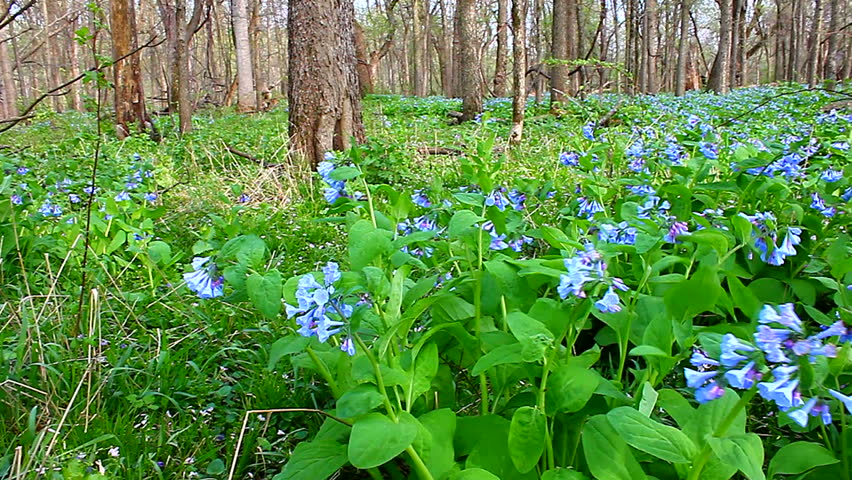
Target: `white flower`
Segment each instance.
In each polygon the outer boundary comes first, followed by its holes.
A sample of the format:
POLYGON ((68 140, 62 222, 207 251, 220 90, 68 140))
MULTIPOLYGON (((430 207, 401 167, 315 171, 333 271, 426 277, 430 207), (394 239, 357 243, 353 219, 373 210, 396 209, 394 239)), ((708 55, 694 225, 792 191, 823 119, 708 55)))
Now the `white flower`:
POLYGON ((118 458, 120 455, 120 451, 119 447, 115 446, 113 446, 109 448, 108 453, 111 457, 118 458))

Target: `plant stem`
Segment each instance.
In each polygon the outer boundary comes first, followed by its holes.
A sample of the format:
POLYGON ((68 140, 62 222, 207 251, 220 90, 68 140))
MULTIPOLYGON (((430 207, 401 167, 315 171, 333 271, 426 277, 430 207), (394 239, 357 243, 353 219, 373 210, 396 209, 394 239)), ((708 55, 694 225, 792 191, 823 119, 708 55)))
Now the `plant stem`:
MULTIPOLYGON (((728 414, 712 434, 711 438, 718 438, 725 434, 735 420, 740 411, 744 409, 749 402, 750 402, 757 392, 757 388, 754 387, 745 392, 736 405, 730 410, 728 414)), ((708 461, 712 448, 708 439, 696 458, 688 475, 688 480, 699 480, 701 472, 708 461)))
POLYGON ((313 361, 320 373, 324 378, 329 385, 335 398, 340 398, 341 393, 337 384, 333 377, 329 371, 326 366, 311 348, 307 346, 306 350, 309 355, 313 361))

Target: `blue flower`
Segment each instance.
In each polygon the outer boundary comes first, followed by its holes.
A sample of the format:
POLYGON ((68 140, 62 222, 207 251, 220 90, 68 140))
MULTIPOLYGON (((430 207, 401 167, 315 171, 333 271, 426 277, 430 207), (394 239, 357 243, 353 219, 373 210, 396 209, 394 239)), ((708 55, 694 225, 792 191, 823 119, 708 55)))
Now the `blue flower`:
POLYGON ((334 188, 328 187, 324 189, 324 197, 329 204, 334 204, 337 200, 345 195, 344 191, 334 188))
POLYGON ((356 352, 354 343, 351 337, 346 337, 342 342, 340 347, 342 351, 346 352, 350 356, 354 356, 356 352))
POLYGON ((419 206, 423 208, 428 208, 432 206, 432 202, 431 202, 426 194, 425 194, 423 189, 418 189, 420 190, 415 190, 413 194, 411 195, 411 199, 414 204, 419 206))
POLYGON ((703 352, 697 349, 693 351, 693 353, 690 359, 690 363, 694 366, 699 367, 715 366, 719 366, 719 362, 716 360, 709 357, 703 352))
POLYGON ((803 407, 797 410, 788 413, 788 416, 792 419, 803 428, 807 426, 811 410, 816 406, 817 402, 817 398, 813 398, 807 401, 803 407))
POLYGON ((192 262, 193 272, 184 273, 183 277, 189 289, 194 292, 202 299, 209 299, 223 295, 223 290, 224 278, 220 276, 216 276, 217 269, 215 264, 211 262, 205 267, 211 257, 195 257, 192 262))
POLYGON ((778 306, 777 310, 769 305, 764 305, 759 314, 759 322, 763 324, 778 323, 798 333, 802 333, 802 322, 795 312, 793 303, 786 303, 778 306))
POLYGON ((652 215, 657 216, 667 216, 670 204, 667 200, 662 201, 660 197, 652 195, 648 197, 645 203, 637 207, 637 217, 645 219, 651 219, 652 215))
POLYGON ((497 207, 500 211, 504 211, 509 202, 503 193, 506 189, 500 188, 494 190, 485 198, 485 205, 489 206, 493 206, 497 207))
POLYGON ((157 200, 159 195, 155 192, 149 192, 144 194, 144 199, 149 202, 153 202, 157 200))
POLYGON ((509 200, 512 204, 515 210, 519 211, 524 209, 524 203, 526 199, 526 195, 516 189, 512 189, 512 190, 508 192, 508 196, 509 200))
POLYGON ((490 232, 491 237, 490 250, 501 250, 505 249, 510 246, 505 242, 506 234, 498 235, 494 231, 490 232))
POLYGON ((834 390, 828 389, 829 393, 843 404, 851 416, 852 414, 852 397, 850 397, 834 390))
POLYGON ((699 150, 707 159, 714 160, 718 159, 718 148, 715 144, 707 142, 699 142, 699 150))
POLYGON ((24 175, 30 171, 30 169, 26 167, 22 166, 20 167, 18 167, 16 171, 18 175, 24 175))
POLYGON ((782 411, 786 411, 791 408, 798 406, 802 404, 801 396, 798 390, 799 380, 782 377, 778 380, 776 376, 776 380, 772 382, 762 382, 758 384, 758 391, 761 396, 767 400, 775 402, 782 411))
POLYGON ((684 373, 686 380, 687 386, 694 389, 699 388, 718 375, 719 371, 698 371, 690 369, 684 369, 684 373))
POLYGON ((600 311, 606 313, 616 313, 622 310, 619 297, 612 287, 610 287, 600 301, 595 302, 594 306, 600 311))
POLYGON ((79 196, 76 194, 72 193, 70 194, 69 195, 69 200, 70 202, 75 204, 80 202, 81 200, 79 196))
POLYGON ((849 202, 852 198, 852 187, 848 187, 843 193, 841 197, 845 202, 849 202))
POLYGON ((21 205, 23 204, 23 200, 21 196, 14 193, 11 197, 11 203, 15 205, 21 205))
POLYGON ((750 389, 761 374, 755 368, 755 361, 751 361, 739 369, 725 371, 724 377, 730 386, 740 389, 750 389))
POLYGON ((739 340, 737 337, 730 333, 724 335, 721 344, 721 350, 720 363, 726 367, 733 367, 749 359, 748 357, 739 353, 740 351, 751 352, 755 351, 755 348, 739 340))
POLYGON ((834 170, 828 169, 821 174, 821 179, 827 183, 831 183, 839 181, 843 178, 843 170, 834 170))
POLYGON ((663 240, 668 243, 680 243, 676 240, 678 236, 685 235, 689 233, 688 226, 686 222, 674 222, 667 233, 664 237, 663 240))
POLYGON ((652 186, 643 184, 644 185, 629 185, 625 187, 632 193, 636 195, 643 196, 654 196, 656 192, 652 186))
POLYGON ((595 141, 594 130, 595 126, 594 122, 590 122, 588 123, 582 127, 582 133, 585 138, 591 141, 595 141))
POLYGON ((584 197, 577 200, 580 206, 579 210, 578 215, 584 217, 589 218, 593 217, 597 213, 604 211, 604 207, 599 203, 595 200, 588 200, 584 197))
POLYGON ((57 217, 61 216, 63 212, 62 208, 58 205, 52 204, 48 201, 45 201, 39 209, 39 213, 46 217, 57 217))
POLYGON ((567 166, 575 167, 579 165, 579 154, 575 152, 562 152, 559 157, 560 163, 567 166))
POLYGON ((121 191, 121 192, 116 195, 115 195, 114 199, 118 202, 130 200, 130 195, 125 191, 121 191))
POLYGON ((320 285, 312 275, 308 274, 300 277, 295 295, 298 305, 294 306, 288 304, 285 309, 288 318, 295 318, 296 322, 300 328, 296 331, 301 335, 308 337, 316 335, 319 341, 324 343, 333 335, 340 332, 346 318, 350 317, 353 311, 353 307, 343 302, 341 298, 335 296, 336 291, 333 284, 341 278, 338 265, 334 262, 330 262, 322 269, 324 277, 324 285, 320 285))
POLYGON ((248 195, 244 193, 240 195, 237 200, 238 203, 248 203, 251 199, 252 198, 248 195))
POLYGON ((599 240, 609 243, 612 243, 624 245, 631 245, 635 244, 637 232, 637 229, 628 225, 627 221, 623 221, 616 225, 606 224, 600 224, 598 235, 599 240))
POLYGON ((711 382, 695 391, 695 399, 701 404, 703 404, 719 398, 724 395, 725 391, 717 382, 711 380, 711 382))
POLYGON ((810 206, 811 208, 819 211, 823 215, 827 217, 833 217, 837 210, 833 207, 827 207, 824 202, 824 200, 820 197, 818 193, 814 192, 812 195, 812 202, 810 206))

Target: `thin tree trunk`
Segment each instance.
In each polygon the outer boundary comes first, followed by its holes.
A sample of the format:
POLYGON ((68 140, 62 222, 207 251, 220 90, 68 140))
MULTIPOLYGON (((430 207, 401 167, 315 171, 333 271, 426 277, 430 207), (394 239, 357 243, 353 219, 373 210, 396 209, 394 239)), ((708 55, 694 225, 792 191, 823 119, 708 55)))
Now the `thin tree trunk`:
POLYGON ((813 21, 811 29, 808 51, 807 74, 807 81, 810 86, 815 86, 817 79, 817 73, 820 48, 823 13, 821 0, 815 0, 814 5, 813 21))
POLYGON ((463 122, 472 120, 482 112, 482 92, 479 71, 480 62, 478 56, 478 47, 479 43, 476 33, 476 0, 459 0, 457 4, 460 32, 460 43, 461 51, 459 56, 461 63, 461 91, 463 102, 463 108, 461 120, 463 122))
POLYGON ((718 50, 712 67, 708 81, 708 87, 715 92, 720 94, 727 93, 729 86, 729 66, 728 66, 731 43, 731 0, 719 0, 720 12, 720 29, 718 50))
POLYGON ((658 92, 657 65, 657 59, 658 51, 656 43, 659 36, 659 14, 657 0, 646 0, 645 15, 647 28, 645 32, 646 42, 646 83, 645 88, 647 93, 654 94, 658 92))
POLYGON ((691 7, 691 0, 681 0, 680 5, 680 34, 678 44, 678 49, 677 72, 675 84, 675 92, 677 96, 684 96, 686 89, 686 74, 688 58, 688 43, 689 11, 691 7))
MULTIPOLYGON (((6 42, 0 42, 0 116, 5 119, 18 116, 16 88, 12 74, 7 44, 6 42)), ((6 8, 1 3, 0 7, 6 8)))
MULTIPOLYGON (((543 68, 541 65, 543 60, 545 47, 543 25, 544 0, 532 0, 534 8, 533 32, 535 53, 534 65, 539 69, 543 68)), ((532 83, 534 84, 536 106, 541 103, 545 87, 544 76, 537 70, 533 75, 532 83)))
POLYGON ((569 0, 554 0, 553 4, 552 25, 552 38, 551 55, 555 62, 551 68, 551 109, 558 109, 560 104, 564 103, 568 94, 568 78, 569 68, 567 64, 569 57, 569 0))
POLYGON ((508 41, 508 0, 497 0, 498 7, 497 24, 497 41, 495 71, 493 86, 494 94, 497 98, 506 96, 506 80, 508 41))
MULTIPOLYGON (((140 65, 139 52, 115 63, 113 67, 114 75, 114 94, 116 133, 119 139, 124 139, 133 132, 131 126, 135 124, 139 130, 151 132, 152 136, 156 137, 156 133, 146 111, 140 65)), ((137 48, 135 11, 134 10, 134 0, 110 0, 110 14, 113 45, 113 58, 123 58, 137 48)))
POLYGON ((252 63, 251 44, 249 36, 249 23, 248 0, 233 0, 233 22, 234 38, 237 66, 238 98, 237 103, 239 112, 251 112, 257 109, 252 63))
POLYGON ((512 124, 509 139, 510 144, 517 145, 522 141, 527 96, 526 81, 527 60, 526 41, 527 0, 512 0, 511 12, 513 36, 513 91, 512 124))
POLYGON ((179 29, 176 33, 177 40, 175 53, 177 57, 177 69, 173 74, 175 78, 174 87, 176 89, 177 97, 179 120, 179 130, 182 134, 188 132, 192 129, 192 123, 191 118, 192 112, 192 108, 189 91, 189 82, 190 78, 189 69, 189 60, 188 37, 191 33, 186 31, 185 25, 186 19, 186 6, 183 0, 177 0, 175 15, 176 25, 179 29))

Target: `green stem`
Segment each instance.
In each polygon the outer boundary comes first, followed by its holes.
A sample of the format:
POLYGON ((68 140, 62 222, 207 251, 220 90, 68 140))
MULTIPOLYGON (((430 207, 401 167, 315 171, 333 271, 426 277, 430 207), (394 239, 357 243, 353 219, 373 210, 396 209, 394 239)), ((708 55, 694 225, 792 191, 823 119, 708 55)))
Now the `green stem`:
POLYGON ((377 225, 375 213, 372 197, 369 186, 366 181, 362 175, 361 180, 364 186, 368 203, 370 214, 371 221, 374 228, 377 228, 377 225))
POLYGON ((406 447, 406 451, 411 458, 414 468, 417 472, 419 477, 423 480, 435 480, 431 474, 423 461, 416 451, 412 446, 406 447))
MULTIPOLYGON (((738 415, 746 406, 750 402, 757 392, 757 388, 754 387, 745 392, 738 402, 730 411, 723 421, 719 425, 713 433, 712 437, 718 438, 724 435, 736 419, 738 415)), ((709 460, 712 449, 708 439, 696 458, 689 473, 688 480, 698 480, 704 467, 709 460)))
POLYGON ((359 347, 366 355, 374 370, 374 374, 376 378, 378 391, 382 394, 384 406, 389 416, 394 423, 398 423, 398 419, 388 396, 381 373, 380 366, 368 348, 359 335, 353 333, 352 337, 354 338, 359 347))
POLYGON ((383 480, 383 477, 376 466, 372 468, 366 470, 370 476, 373 480, 383 480))
MULTIPOLYGON (((545 409, 546 387, 549 374, 549 367, 548 356, 545 356, 544 361, 541 383, 540 383, 538 403, 537 408, 542 412, 540 413, 545 414, 545 409)), ((555 468, 553 445, 551 434, 551 428, 547 421, 545 423, 546 468, 551 469, 555 468)))
POLYGON ((341 393, 336 382, 326 366, 311 348, 307 346, 306 350, 319 371, 328 384, 332 391, 333 396, 340 399, 341 393))
MULTIPOLYGON (((483 245, 483 230, 480 226, 479 231, 477 249, 477 268, 476 273, 474 299, 475 314, 474 321, 475 335, 481 351, 482 345, 481 339, 482 289, 483 257, 482 251, 483 245)), ((487 415, 489 410, 489 400, 488 383, 486 374, 484 371, 480 376, 480 396, 481 400, 480 411, 480 415, 487 415)), ((484 216, 487 208, 483 206, 482 216, 484 216)))

